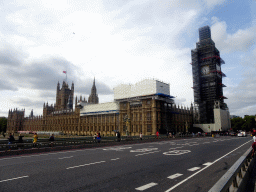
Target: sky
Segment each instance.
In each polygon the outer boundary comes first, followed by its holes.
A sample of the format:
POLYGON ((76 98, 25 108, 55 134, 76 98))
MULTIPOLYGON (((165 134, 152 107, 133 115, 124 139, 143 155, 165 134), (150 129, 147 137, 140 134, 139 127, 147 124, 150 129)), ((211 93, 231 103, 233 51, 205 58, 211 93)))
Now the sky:
POLYGON ((198 28, 209 25, 211 29, 212 38, 220 52, 220 56, 226 62, 222 67, 222 71, 227 77, 223 78, 223 82, 227 87, 223 88, 224 95, 231 115, 256 115, 256 32, 256 1, 222 0, 86 0, 26 0, 22 1, 10 0, 0 0, 0 36, 1 40, 0 49, 0 116, 8 116, 9 109, 25 109, 25 116, 28 116, 33 108, 34 115, 42 115, 44 101, 54 105, 56 98, 56 89, 58 81, 62 84, 66 77, 63 71, 67 71, 67 81, 69 85, 74 82, 75 96, 88 98, 95 77, 96 85, 100 103, 110 102, 114 100, 113 88, 121 84, 133 84, 144 79, 153 78, 170 84, 170 95, 175 96, 175 103, 184 106, 189 106, 194 100, 192 80, 191 51, 199 40, 198 28))

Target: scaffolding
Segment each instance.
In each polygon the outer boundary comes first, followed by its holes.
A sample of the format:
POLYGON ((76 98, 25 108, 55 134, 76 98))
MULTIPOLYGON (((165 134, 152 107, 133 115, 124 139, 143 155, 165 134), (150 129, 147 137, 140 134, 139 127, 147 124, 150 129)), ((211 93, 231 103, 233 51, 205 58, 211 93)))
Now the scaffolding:
POLYGON ((219 50, 215 47, 215 43, 212 41, 210 27, 206 26, 199 29, 199 42, 196 43, 196 49, 191 50, 191 57, 192 61, 191 63, 192 67, 193 79, 194 101, 198 108, 198 114, 201 123, 214 123, 214 115, 213 110, 215 101, 218 100, 221 104, 225 103, 222 101, 227 98, 223 96, 223 87, 227 87, 222 83, 222 78, 227 76, 220 70, 221 64, 225 64, 224 60, 220 56, 219 50), (210 70, 207 74, 203 74, 201 70, 204 66, 210 70))

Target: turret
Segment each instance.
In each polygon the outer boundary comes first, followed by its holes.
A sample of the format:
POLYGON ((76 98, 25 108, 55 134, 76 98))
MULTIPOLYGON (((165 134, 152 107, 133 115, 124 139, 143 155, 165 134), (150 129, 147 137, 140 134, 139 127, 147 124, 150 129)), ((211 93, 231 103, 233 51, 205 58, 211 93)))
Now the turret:
POLYGON ((72 82, 71 90, 74 91, 74 83, 72 82))
POLYGON ((71 97, 71 93, 69 96, 68 103, 68 107, 69 109, 73 109, 73 103, 71 97))
POLYGON ((57 87, 57 91, 61 90, 60 89, 60 84, 58 80, 57 87))

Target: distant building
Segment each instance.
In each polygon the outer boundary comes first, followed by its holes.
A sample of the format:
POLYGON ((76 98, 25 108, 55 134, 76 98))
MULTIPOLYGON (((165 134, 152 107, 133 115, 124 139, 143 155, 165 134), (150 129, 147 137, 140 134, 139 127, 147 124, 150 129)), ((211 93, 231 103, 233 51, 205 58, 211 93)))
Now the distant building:
POLYGON ((240 117, 241 118, 240 116, 234 115, 230 115, 230 119, 236 118, 240 117))
POLYGON ((56 105, 52 105, 44 104, 43 111, 43 115, 39 116, 34 116, 32 111, 30 116, 25 118, 24 115, 25 110, 21 111, 15 110, 9 112, 8 121, 7 132, 28 131, 53 132, 62 132, 66 134, 91 135, 98 131, 105 135, 114 135, 117 130, 123 135, 137 135, 141 132, 145 135, 150 135, 155 134, 157 130, 161 133, 172 132, 186 132, 193 126, 193 106, 190 107, 176 106, 170 93, 169 84, 164 83, 156 80, 144 80, 133 85, 121 85, 114 88, 114 102, 102 103, 98 103, 98 96, 96 91, 95 78, 88 101, 88 102, 80 96, 80 100, 75 99, 75 109, 71 108, 74 90, 74 83, 70 90, 68 86, 64 81, 61 90, 58 82, 57 87, 56 105))

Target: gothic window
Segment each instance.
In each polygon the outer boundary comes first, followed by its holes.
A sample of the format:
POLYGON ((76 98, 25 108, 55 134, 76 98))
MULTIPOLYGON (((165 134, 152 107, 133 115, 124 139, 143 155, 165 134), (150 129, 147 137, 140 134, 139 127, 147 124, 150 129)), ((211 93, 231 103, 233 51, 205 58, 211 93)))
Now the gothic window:
POLYGON ((147 132, 151 132, 152 131, 151 128, 151 124, 148 124, 147 127, 147 132))
POLYGON ((147 114, 147 120, 150 121, 151 119, 151 113, 149 111, 147 114))

